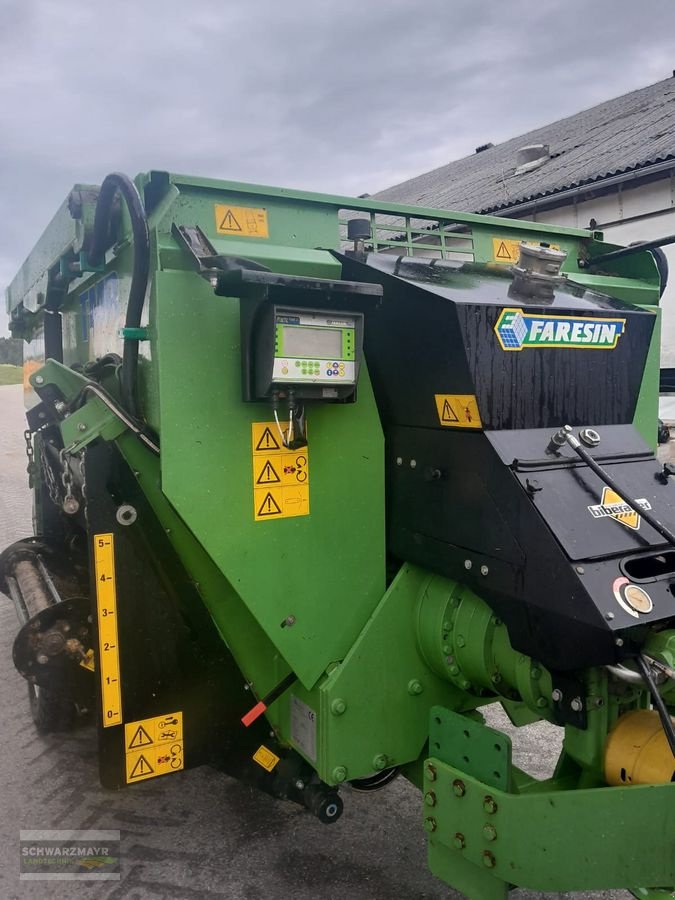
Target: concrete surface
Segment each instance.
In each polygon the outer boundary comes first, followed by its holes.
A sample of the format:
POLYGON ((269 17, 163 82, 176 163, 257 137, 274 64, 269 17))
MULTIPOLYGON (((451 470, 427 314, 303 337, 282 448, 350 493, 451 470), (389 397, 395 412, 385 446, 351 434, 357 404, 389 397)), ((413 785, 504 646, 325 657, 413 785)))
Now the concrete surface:
MULTIPOLYGON (((16 626, 13 608, 6 598, 0 597, 0 898, 116 898, 132 900, 220 898, 231 900, 342 900, 448 900, 461 896, 436 880, 428 873, 419 793, 403 779, 371 796, 344 790, 345 814, 334 826, 323 826, 296 806, 273 800, 205 767, 146 782, 122 792, 106 792, 97 783, 95 734, 91 727, 82 727, 69 736, 37 736, 29 714, 25 683, 12 667, 11 648, 16 626), (122 881, 103 883, 20 882, 18 876, 18 843, 20 829, 118 828, 122 835, 122 881)), ((26 484, 21 387, 0 387, 0 548, 31 532, 30 501, 26 484)), ((559 746, 558 730, 540 723, 520 731, 515 739, 516 762, 540 777, 550 774, 559 746)), ((617 892, 568 895, 569 897, 626 900, 628 893, 617 892)), ((514 900, 533 900, 544 895, 521 891, 513 893, 514 900)), ((491 715, 492 724, 503 728, 505 716, 491 715)))

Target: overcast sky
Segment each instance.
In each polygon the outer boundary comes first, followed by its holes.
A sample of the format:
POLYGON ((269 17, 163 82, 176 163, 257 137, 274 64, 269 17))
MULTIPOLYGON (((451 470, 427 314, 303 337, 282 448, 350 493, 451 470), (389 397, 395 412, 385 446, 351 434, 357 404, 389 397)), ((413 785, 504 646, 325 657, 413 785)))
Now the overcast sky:
MULTIPOLYGON (((98 183, 111 169, 135 174, 150 168, 351 195, 379 190, 469 153, 479 144, 503 140, 670 75, 675 67, 675 2, 671 0, 424 0, 342 0, 75 0, 0 0, 0 288, 4 289, 75 182, 98 183)), ((0 331, 6 334, 3 298, 0 331)))

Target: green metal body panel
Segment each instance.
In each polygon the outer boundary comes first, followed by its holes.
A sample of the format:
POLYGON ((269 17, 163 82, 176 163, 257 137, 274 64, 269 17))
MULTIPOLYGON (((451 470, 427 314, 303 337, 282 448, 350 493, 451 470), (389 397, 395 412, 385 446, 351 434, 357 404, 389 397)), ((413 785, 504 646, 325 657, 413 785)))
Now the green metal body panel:
POLYGON ((436 780, 425 779, 424 790, 443 797, 443 804, 425 808, 425 816, 435 819, 436 829, 429 836, 429 865, 434 874, 463 891, 472 900, 506 898, 509 884, 545 892, 623 888, 640 882, 657 886, 675 883, 675 785, 638 785, 627 789, 615 788, 539 791, 522 794, 504 792, 432 757, 427 761, 436 768, 436 780), (655 841, 653 822, 655 809, 659 809, 661 832, 655 841), (484 804, 486 796, 493 800, 498 810, 492 815, 486 814, 484 804), (458 797, 452 788, 455 781, 462 781, 466 792, 458 797), (456 847, 454 842, 458 833, 464 837, 464 848, 456 847))
POLYGON ((188 273, 158 273, 155 286, 163 301, 157 306, 156 329, 159 364, 160 432, 162 440, 162 485, 164 493, 219 568, 237 587, 237 591, 305 686, 311 687, 331 662, 343 659, 384 592, 384 460, 382 431, 365 367, 360 376, 358 403, 335 406, 315 406, 308 414, 311 515, 266 522, 254 522, 251 423, 270 420, 269 405, 241 403, 238 301, 214 297, 207 283, 188 273), (293 627, 280 627, 289 615, 296 619, 293 627))
POLYGON ((571 778, 562 763, 550 781, 533 782, 512 766, 510 740, 494 730, 467 720, 439 707, 432 712, 430 731, 431 754, 424 767, 425 825, 428 833, 430 870, 466 893, 470 900, 506 898, 510 884, 541 891, 567 891, 633 887, 639 884, 657 887, 675 883, 675 784, 630 786, 626 788, 580 787, 578 779, 571 778), (659 838, 654 840, 653 821, 656 808, 661 811, 659 838))

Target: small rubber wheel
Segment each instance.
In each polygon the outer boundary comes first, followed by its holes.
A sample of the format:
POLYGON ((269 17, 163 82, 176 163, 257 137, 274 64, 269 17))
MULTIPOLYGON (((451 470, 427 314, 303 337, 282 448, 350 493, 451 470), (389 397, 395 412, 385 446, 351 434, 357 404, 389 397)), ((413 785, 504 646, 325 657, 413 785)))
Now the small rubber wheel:
POLYGON ((31 714, 37 730, 41 734, 69 731, 73 728, 77 712, 75 704, 71 701, 44 688, 29 684, 28 689, 31 714))

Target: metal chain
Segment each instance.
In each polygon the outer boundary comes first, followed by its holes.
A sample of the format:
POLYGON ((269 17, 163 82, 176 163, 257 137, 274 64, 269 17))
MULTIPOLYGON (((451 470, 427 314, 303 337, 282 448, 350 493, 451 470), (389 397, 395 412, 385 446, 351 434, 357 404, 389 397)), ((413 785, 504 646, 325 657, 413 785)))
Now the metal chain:
POLYGON ((44 442, 40 443, 40 464, 45 483, 47 487, 50 498, 52 502, 55 506, 60 507, 62 502, 59 486, 54 474, 52 467, 47 459, 44 442))
POLYGON ((32 433, 29 429, 24 430, 25 450, 28 461, 26 470, 28 477, 29 489, 32 489, 34 485, 34 475, 36 471, 36 467, 34 459, 34 450, 32 442, 32 433))
POLYGON ((61 480, 65 491, 65 495, 62 504, 62 508, 66 514, 71 515, 76 514, 81 505, 74 495, 72 489, 73 480, 69 462, 66 458, 66 452, 65 448, 60 451, 59 456, 62 468, 61 480))
POLYGON ((86 452, 86 448, 84 448, 79 455, 79 467, 81 479, 81 492, 85 521, 88 527, 88 512, 86 490, 87 489, 86 482, 85 456, 86 452))

